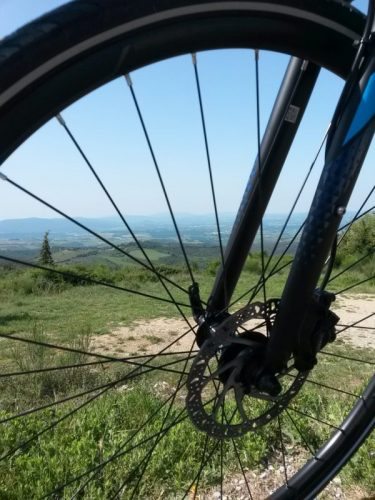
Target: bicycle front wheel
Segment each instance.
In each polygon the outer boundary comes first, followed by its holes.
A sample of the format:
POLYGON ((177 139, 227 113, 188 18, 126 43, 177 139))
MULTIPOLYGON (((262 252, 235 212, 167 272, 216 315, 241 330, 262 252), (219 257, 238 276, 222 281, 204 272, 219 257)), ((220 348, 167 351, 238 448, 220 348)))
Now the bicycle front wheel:
MULTIPOLYGON (((172 77, 178 81, 193 53, 205 57, 244 62, 254 49, 272 58, 264 85, 273 84, 274 73, 285 67, 285 54, 296 56, 345 78, 355 52, 353 42, 362 36, 363 16, 346 4, 334 1, 206 1, 174 0, 154 1, 80 0, 68 4, 31 23, 3 41, 0 47, 0 148, 4 185, 32 200, 28 214, 44 214, 34 207, 41 205, 70 224, 54 248, 48 250, 46 234, 43 256, 31 246, 8 245, 0 257, 11 266, 2 268, 3 323, 0 332, 4 354, 0 366, 3 380, 1 422, 5 429, 1 456, 2 494, 7 498, 61 497, 66 498, 201 498, 236 497, 312 498, 326 485, 370 432, 374 387, 371 383, 373 361, 372 350, 360 349, 355 355, 344 346, 330 345, 295 397, 293 381, 301 376, 291 370, 283 379, 284 408, 276 412, 279 400, 249 397, 245 406, 253 426, 250 432, 227 440, 199 432, 190 422, 185 407, 187 377, 198 349, 194 339, 197 327, 191 317, 188 288, 198 281, 205 301, 209 296, 218 263, 224 259, 226 213, 221 215, 209 136, 216 123, 208 123, 195 55, 191 82, 197 99, 198 122, 191 122, 189 106, 179 107, 191 95, 183 90, 177 99, 170 87, 143 97, 150 105, 148 112, 139 96, 151 78, 156 87, 163 69, 176 64, 172 77), (48 142, 52 136, 59 158, 45 163, 44 175, 23 171, 24 181, 15 178, 17 168, 48 142), (91 222, 74 216, 87 201, 93 214, 101 196, 118 217, 123 229, 111 221, 96 229, 91 222), (108 117, 122 123, 129 135, 127 142, 114 126, 108 137, 113 138, 92 162, 86 149, 106 140, 108 117), (58 124, 74 148, 63 161, 56 135, 44 135, 44 131, 58 124), (207 211, 206 199, 213 208, 213 225, 180 214, 195 205, 193 212, 207 211), (76 168, 77 157, 89 171, 94 182, 95 202, 76 168), (190 151, 203 148, 208 175, 207 188, 203 193, 199 157, 190 151), (343 433, 355 442, 345 457, 334 454, 343 433), (129 108, 123 121, 119 87, 128 84, 129 108), (177 137, 176 128, 186 125, 203 135, 177 137), (143 215, 166 210, 168 217, 128 217, 127 211, 143 215), (94 117, 91 105, 97 103, 102 99, 101 116, 94 117), (169 123, 163 117, 175 109, 180 110, 169 123), (116 96, 117 101, 105 101, 104 94, 116 96), (357 377, 346 387, 353 369, 357 377), (155 111, 156 100, 160 99, 164 106, 155 111), (172 149, 178 151, 178 159, 170 157, 172 149), (79 202, 72 200, 77 186, 79 202), (150 183, 151 173, 151 167, 157 183, 150 183), (69 123, 84 136, 80 139, 69 123), (113 151, 119 159, 115 169, 113 151), (144 150, 137 150, 142 137, 144 150), (210 235, 202 242, 202 231, 210 235), (101 170, 96 161, 108 166, 101 170)), ((259 247, 253 249, 239 283, 231 313, 247 302, 268 301, 262 282, 276 280, 270 293, 279 297, 302 220, 286 236, 285 229, 301 195, 298 189, 280 233, 265 243, 262 225, 259 247)), ((225 168, 220 174, 224 195, 230 199, 235 212, 242 193, 237 181, 246 178, 248 168, 225 168), (233 183, 238 195, 228 195, 233 183)), ((221 380, 214 355, 207 367, 206 405, 215 411, 221 380)), ((333 291, 345 291, 359 282, 365 292, 373 293, 367 267, 333 291)), ((228 400, 219 414, 224 427, 236 420, 236 401, 228 400)), ((353 228, 371 204, 372 191, 347 223, 353 228)), ((259 96, 250 113, 254 118, 253 135, 260 140, 259 96)), ((264 318, 254 317, 255 324, 240 326, 264 337, 264 318)), ((353 329, 361 322, 370 331, 369 314, 351 319, 353 329)), ((369 256, 359 255, 349 266, 361 266, 369 256)), ((246 125, 237 132, 246 144, 246 125)), ((39 231, 48 232, 48 220, 39 231)), ((228 164, 233 160, 220 150, 228 164)), ((227 232, 233 221, 228 215, 227 232)))

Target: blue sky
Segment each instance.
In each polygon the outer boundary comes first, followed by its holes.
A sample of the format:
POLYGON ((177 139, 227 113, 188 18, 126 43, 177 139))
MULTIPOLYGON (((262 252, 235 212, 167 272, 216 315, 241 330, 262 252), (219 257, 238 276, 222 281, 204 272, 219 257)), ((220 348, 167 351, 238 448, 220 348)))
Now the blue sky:
MULTIPOLYGON (((206 160, 191 58, 187 55, 139 70, 131 76, 175 212, 204 213, 212 211, 206 160)), ((120 207, 126 214, 146 214, 167 212, 166 206, 130 95, 124 79, 118 79, 81 100, 62 113, 64 117, 120 207)), ((256 141, 254 54, 248 50, 229 50, 198 54, 198 61, 211 157, 219 211, 234 212, 237 208, 257 150, 256 141)), ((113 215, 113 210, 56 120, 51 120, 3 164, 3 171, 29 189, 74 216, 92 216, 113 215)), ((271 213, 287 212, 319 145, 333 112, 342 84, 336 76, 323 72, 312 100, 269 207, 271 213)), ((26 22, 65 2, 60 0, 0 0, 0 38, 26 22)), ((260 60, 262 127, 264 127, 289 58, 262 52, 260 60)), ((0 193, 3 201, 0 211, 0 219, 36 216, 51 217, 55 214, 1 182, 0 193)), ((373 152, 371 152, 350 207, 355 210, 373 183, 373 152)), ((307 211, 322 165, 319 161, 307 189, 296 210, 307 211)), ((367 3, 363 0, 353 3, 363 10, 367 3)))

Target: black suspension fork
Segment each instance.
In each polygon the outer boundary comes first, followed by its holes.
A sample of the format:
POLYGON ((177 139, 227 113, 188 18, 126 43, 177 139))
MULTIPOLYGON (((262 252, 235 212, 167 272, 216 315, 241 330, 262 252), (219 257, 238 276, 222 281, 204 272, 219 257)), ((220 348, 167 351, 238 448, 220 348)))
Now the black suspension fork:
POLYGON ((213 317, 218 313, 226 310, 231 298, 263 217, 265 211, 306 108, 318 76, 320 67, 292 56, 285 74, 261 143, 260 156, 256 160, 249 179, 226 249, 224 259, 224 265, 220 268, 207 306, 206 317, 213 317))
POLYGON ((364 37, 361 41, 352 73, 345 86, 332 125, 332 132, 328 139, 326 154, 326 162, 306 222, 291 270, 282 295, 279 311, 272 331, 265 358, 264 375, 276 373, 284 367, 291 354, 298 359, 304 343, 308 342, 307 333, 311 331, 311 327, 314 292, 322 269, 333 244, 336 234, 372 139, 375 129, 375 52, 373 16, 375 1, 371 0, 369 15, 364 37))

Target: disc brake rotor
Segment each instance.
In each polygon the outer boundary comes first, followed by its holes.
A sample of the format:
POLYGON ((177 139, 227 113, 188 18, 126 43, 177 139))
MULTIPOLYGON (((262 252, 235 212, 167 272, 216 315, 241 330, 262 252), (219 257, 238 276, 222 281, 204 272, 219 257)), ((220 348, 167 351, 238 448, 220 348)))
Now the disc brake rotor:
MULTIPOLYGON (((278 309, 279 300, 272 299, 264 303, 254 303, 246 306, 230 316, 218 326, 211 328, 211 337, 205 341, 194 361, 189 374, 187 383, 188 391, 186 402, 189 415, 196 427, 211 436, 219 438, 229 438, 238 437, 268 423, 282 412, 303 385, 308 372, 298 372, 293 376, 294 380, 277 396, 272 397, 268 394, 257 391, 254 386, 249 387, 244 383, 243 374, 250 362, 255 360, 260 348, 267 344, 267 339, 264 335, 261 344, 257 338, 260 334, 253 335, 239 334, 236 330, 250 320, 262 319, 272 324, 278 309), (236 355, 224 363, 220 362, 225 351, 236 344, 240 345, 236 355), (258 403, 266 401, 263 405, 258 403)), ((294 369, 291 367, 279 375, 281 376, 294 369)))

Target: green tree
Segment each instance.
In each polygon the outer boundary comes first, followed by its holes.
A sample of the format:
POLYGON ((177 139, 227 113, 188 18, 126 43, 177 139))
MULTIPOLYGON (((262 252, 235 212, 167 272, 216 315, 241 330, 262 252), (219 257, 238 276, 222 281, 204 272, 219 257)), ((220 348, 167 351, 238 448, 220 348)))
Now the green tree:
POLYGON ((49 231, 47 231, 44 236, 39 256, 39 262, 44 265, 54 265, 54 262, 49 242, 49 231))
POLYGON ((343 241, 342 249, 344 254, 349 255, 364 254, 369 253, 375 249, 375 213, 369 213, 354 223, 350 228, 343 241))

